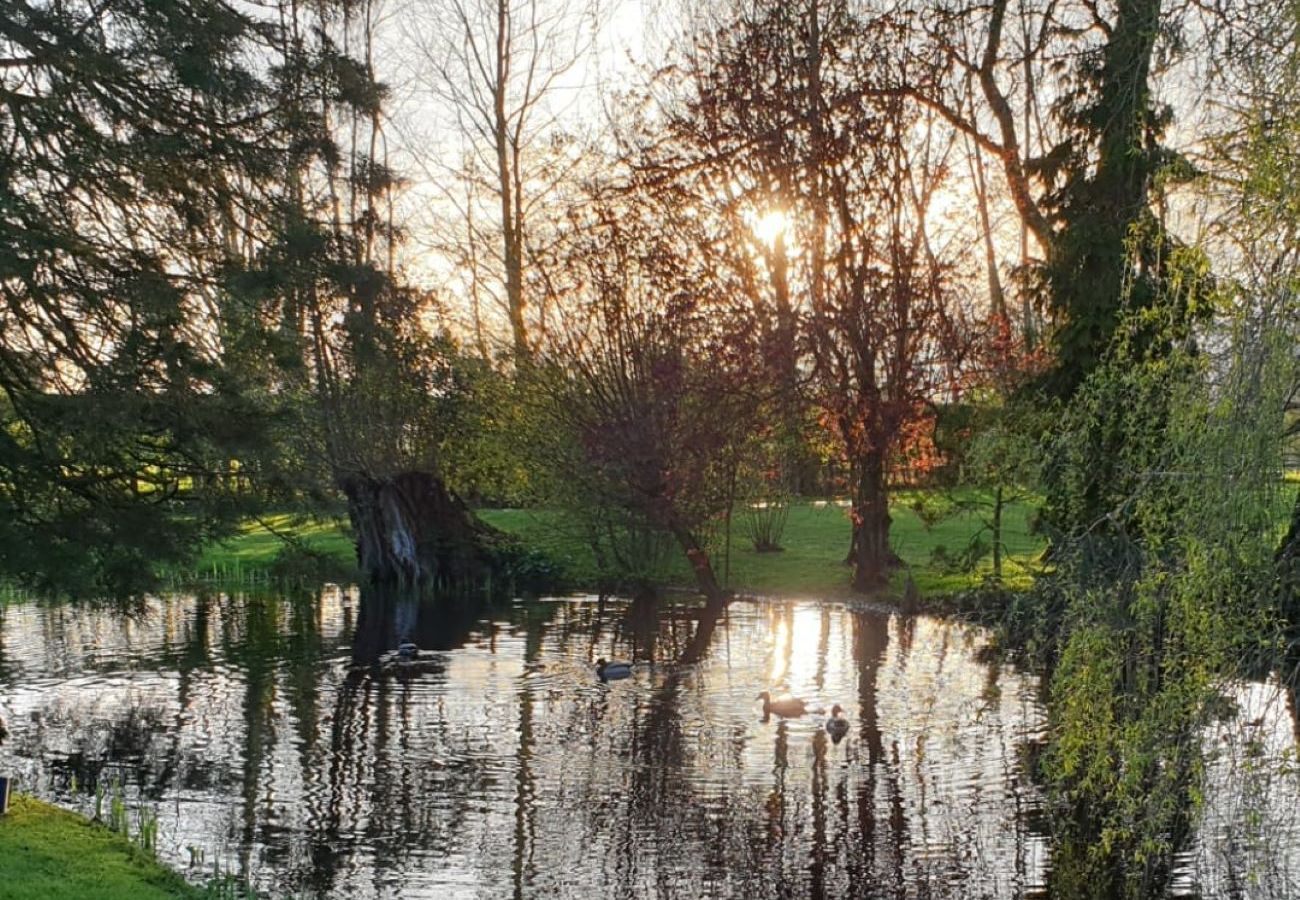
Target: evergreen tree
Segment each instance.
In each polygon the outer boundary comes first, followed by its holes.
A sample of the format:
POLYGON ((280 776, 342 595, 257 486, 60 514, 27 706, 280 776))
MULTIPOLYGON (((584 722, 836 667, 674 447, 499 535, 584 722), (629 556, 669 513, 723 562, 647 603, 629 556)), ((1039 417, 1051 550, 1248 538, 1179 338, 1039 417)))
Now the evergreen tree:
POLYGON ((265 177, 281 135, 266 114, 269 96, 259 74, 272 25, 249 18, 242 5, 218 0, 122 0, 118 2, 5 0, 0 6, 0 418, 0 574, 47 589, 129 591, 148 583, 152 561, 177 561, 233 523, 243 483, 230 463, 261 440, 258 413, 223 360, 220 282, 230 255, 229 241, 255 206, 254 188, 265 177))

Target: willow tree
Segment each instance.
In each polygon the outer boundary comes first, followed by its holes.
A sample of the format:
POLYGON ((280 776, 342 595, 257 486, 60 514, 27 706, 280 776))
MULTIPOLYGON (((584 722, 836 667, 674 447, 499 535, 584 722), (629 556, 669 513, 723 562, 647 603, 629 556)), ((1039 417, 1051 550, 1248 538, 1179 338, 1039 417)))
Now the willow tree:
POLYGON ((230 462, 259 448, 264 412, 243 388, 241 371, 228 365, 222 335, 221 283, 229 258, 227 210, 259 208, 267 176, 287 136, 269 114, 275 100, 261 76, 274 57, 275 23, 252 19, 246 5, 222 0, 9 2, 0 5, 0 395, 0 573, 41 587, 79 591, 132 591, 149 583, 156 562, 179 562, 234 524, 244 483, 230 462))
MULTIPOLYGON (((1300 45, 1300 12, 1294 4, 1276 4, 1256 11, 1250 40, 1240 41, 1219 59, 1219 69, 1228 98, 1203 167, 1214 175, 1210 182, 1224 211, 1214 232, 1229 250, 1224 255, 1235 262, 1232 274, 1246 313, 1277 321, 1291 347, 1300 346, 1300 293, 1300 224, 1296 215, 1300 169, 1297 139, 1300 135, 1300 45)), ((1290 522, 1276 549, 1281 606, 1294 635, 1300 622, 1300 494, 1292 498, 1290 522)), ((1293 461, 1300 436, 1300 355, 1294 357, 1276 431, 1293 461)))

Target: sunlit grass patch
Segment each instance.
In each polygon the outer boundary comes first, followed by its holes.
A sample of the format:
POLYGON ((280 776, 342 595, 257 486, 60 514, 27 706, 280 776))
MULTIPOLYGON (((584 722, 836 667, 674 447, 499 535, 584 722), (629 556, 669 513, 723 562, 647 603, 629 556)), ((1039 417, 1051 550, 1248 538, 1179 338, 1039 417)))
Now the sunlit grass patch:
POLYGON ((281 513, 266 515, 245 523, 237 534, 226 540, 208 546, 195 564, 193 571, 182 575, 217 582, 238 582, 247 577, 268 573, 277 560, 282 559, 289 545, 283 536, 289 536, 300 552, 315 554, 347 567, 355 563, 355 555, 352 541, 343 522, 330 519, 311 519, 300 516, 281 513))
POLYGON ((121 835, 64 810, 23 795, 13 796, 9 813, 0 817, 0 897, 9 900, 81 900, 92 897, 101 900, 152 900, 156 898, 202 898, 208 894, 186 883, 177 873, 167 870, 121 835))
MULTIPOLYGON (((797 501, 791 505, 779 552, 757 553, 747 539, 740 509, 733 514, 729 552, 721 521, 710 540, 716 574, 730 588, 741 592, 816 597, 850 597, 850 568, 846 563, 851 529, 846 500, 797 501)), ((992 574, 991 555, 986 552, 970 563, 972 541, 990 542, 982 493, 971 491, 945 496, 917 491, 903 491, 893 497, 891 542, 904 564, 893 580, 889 593, 902 594, 909 578, 921 595, 950 594, 977 586, 992 574)), ((208 549, 198 563, 196 576, 211 580, 237 582, 251 573, 268 572, 286 545, 276 532, 290 535, 305 548, 349 566, 354 560, 353 545, 341 522, 298 519, 288 515, 269 515, 245 525, 240 534, 208 549)), ((580 523, 570 514, 554 509, 483 509, 477 514, 488 524, 518 538, 527 548, 557 562, 569 583, 584 587, 596 585, 600 571, 580 523)), ((1027 502, 1008 503, 1003 509, 1003 584, 1014 589, 1028 586, 1033 564, 1046 546, 1028 527, 1033 507, 1027 502)), ((671 552, 659 577, 668 584, 691 586, 691 575, 684 561, 671 552)))

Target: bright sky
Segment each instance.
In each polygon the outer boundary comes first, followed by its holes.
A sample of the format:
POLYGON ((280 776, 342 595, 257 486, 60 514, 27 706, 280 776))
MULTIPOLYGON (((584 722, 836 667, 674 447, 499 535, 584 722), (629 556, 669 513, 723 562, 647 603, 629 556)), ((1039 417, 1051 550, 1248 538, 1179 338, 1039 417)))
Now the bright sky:
MULTIPOLYGON (((470 202, 464 182, 456 176, 473 147, 455 111, 429 89, 434 76, 428 48, 435 43, 432 22, 458 2, 488 13, 495 0, 385 0, 379 31, 379 77, 394 88, 389 139, 395 165, 411 181, 401 204, 409 240, 401 253, 410 279, 443 292, 446 299, 469 303, 465 276, 445 248, 463 241, 466 233, 464 212, 467 202, 480 228, 490 228, 497 217, 496 198, 485 192, 470 202)), ((537 4, 542 11, 565 8, 587 47, 574 65, 556 79, 535 119, 554 129, 597 141, 620 116, 619 94, 644 83, 649 71, 662 63, 687 26, 691 8, 698 16, 716 12, 720 4, 699 0, 509 0, 518 14, 537 4)), ((936 196, 931 212, 932 237, 937 249, 971 269, 971 283, 982 291, 984 250, 964 147, 956 147, 948 186, 936 196)), ((999 166, 985 153, 984 175, 994 196, 992 227, 997 254, 1005 268, 1019 261, 1020 223, 1006 198, 999 166)), ((770 244, 779 232, 791 233, 779 209, 755 210, 753 227, 761 240, 770 244)), ((504 322, 489 291, 481 297, 484 317, 499 329, 504 322)), ((495 162, 479 140, 479 165, 490 175, 495 162)), ((536 215, 556 214, 557 206, 541 204, 536 215)), ((491 259, 478 261, 490 271, 491 259)))

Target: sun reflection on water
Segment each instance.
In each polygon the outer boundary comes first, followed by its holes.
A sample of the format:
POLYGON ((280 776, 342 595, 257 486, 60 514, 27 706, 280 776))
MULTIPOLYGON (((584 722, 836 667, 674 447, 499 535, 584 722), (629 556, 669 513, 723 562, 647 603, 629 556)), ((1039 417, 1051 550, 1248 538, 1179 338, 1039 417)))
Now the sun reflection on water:
POLYGON ((1026 748, 1045 734, 1037 680, 980 654, 982 632, 959 624, 825 602, 735 603, 698 662, 681 663, 699 614, 681 606, 646 613, 625 603, 564 599, 473 608, 404 605, 377 616, 376 598, 333 589, 319 598, 165 597, 128 623, 104 611, 11 606, 0 625, 0 704, 13 736, 0 750, 0 763, 41 794, 84 809, 92 805, 94 778, 120 778, 131 800, 157 806, 162 855, 182 867, 192 845, 239 869, 264 891, 327 897, 581 897, 610 894, 730 897, 849 896, 862 884, 889 885, 888 896, 1028 897, 1043 889, 1050 864, 1042 798, 1023 768, 1026 748), (850 732, 832 743, 822 713, 764 721, 754 695, 762 689, 792 693, 815 707, 842 704, 850 732), (634 677, 602 685, 590 667, 593 653, 638 659, 634 677), (420 666, 403 668, 383 661, 407 637, 423 648, 420 666))

